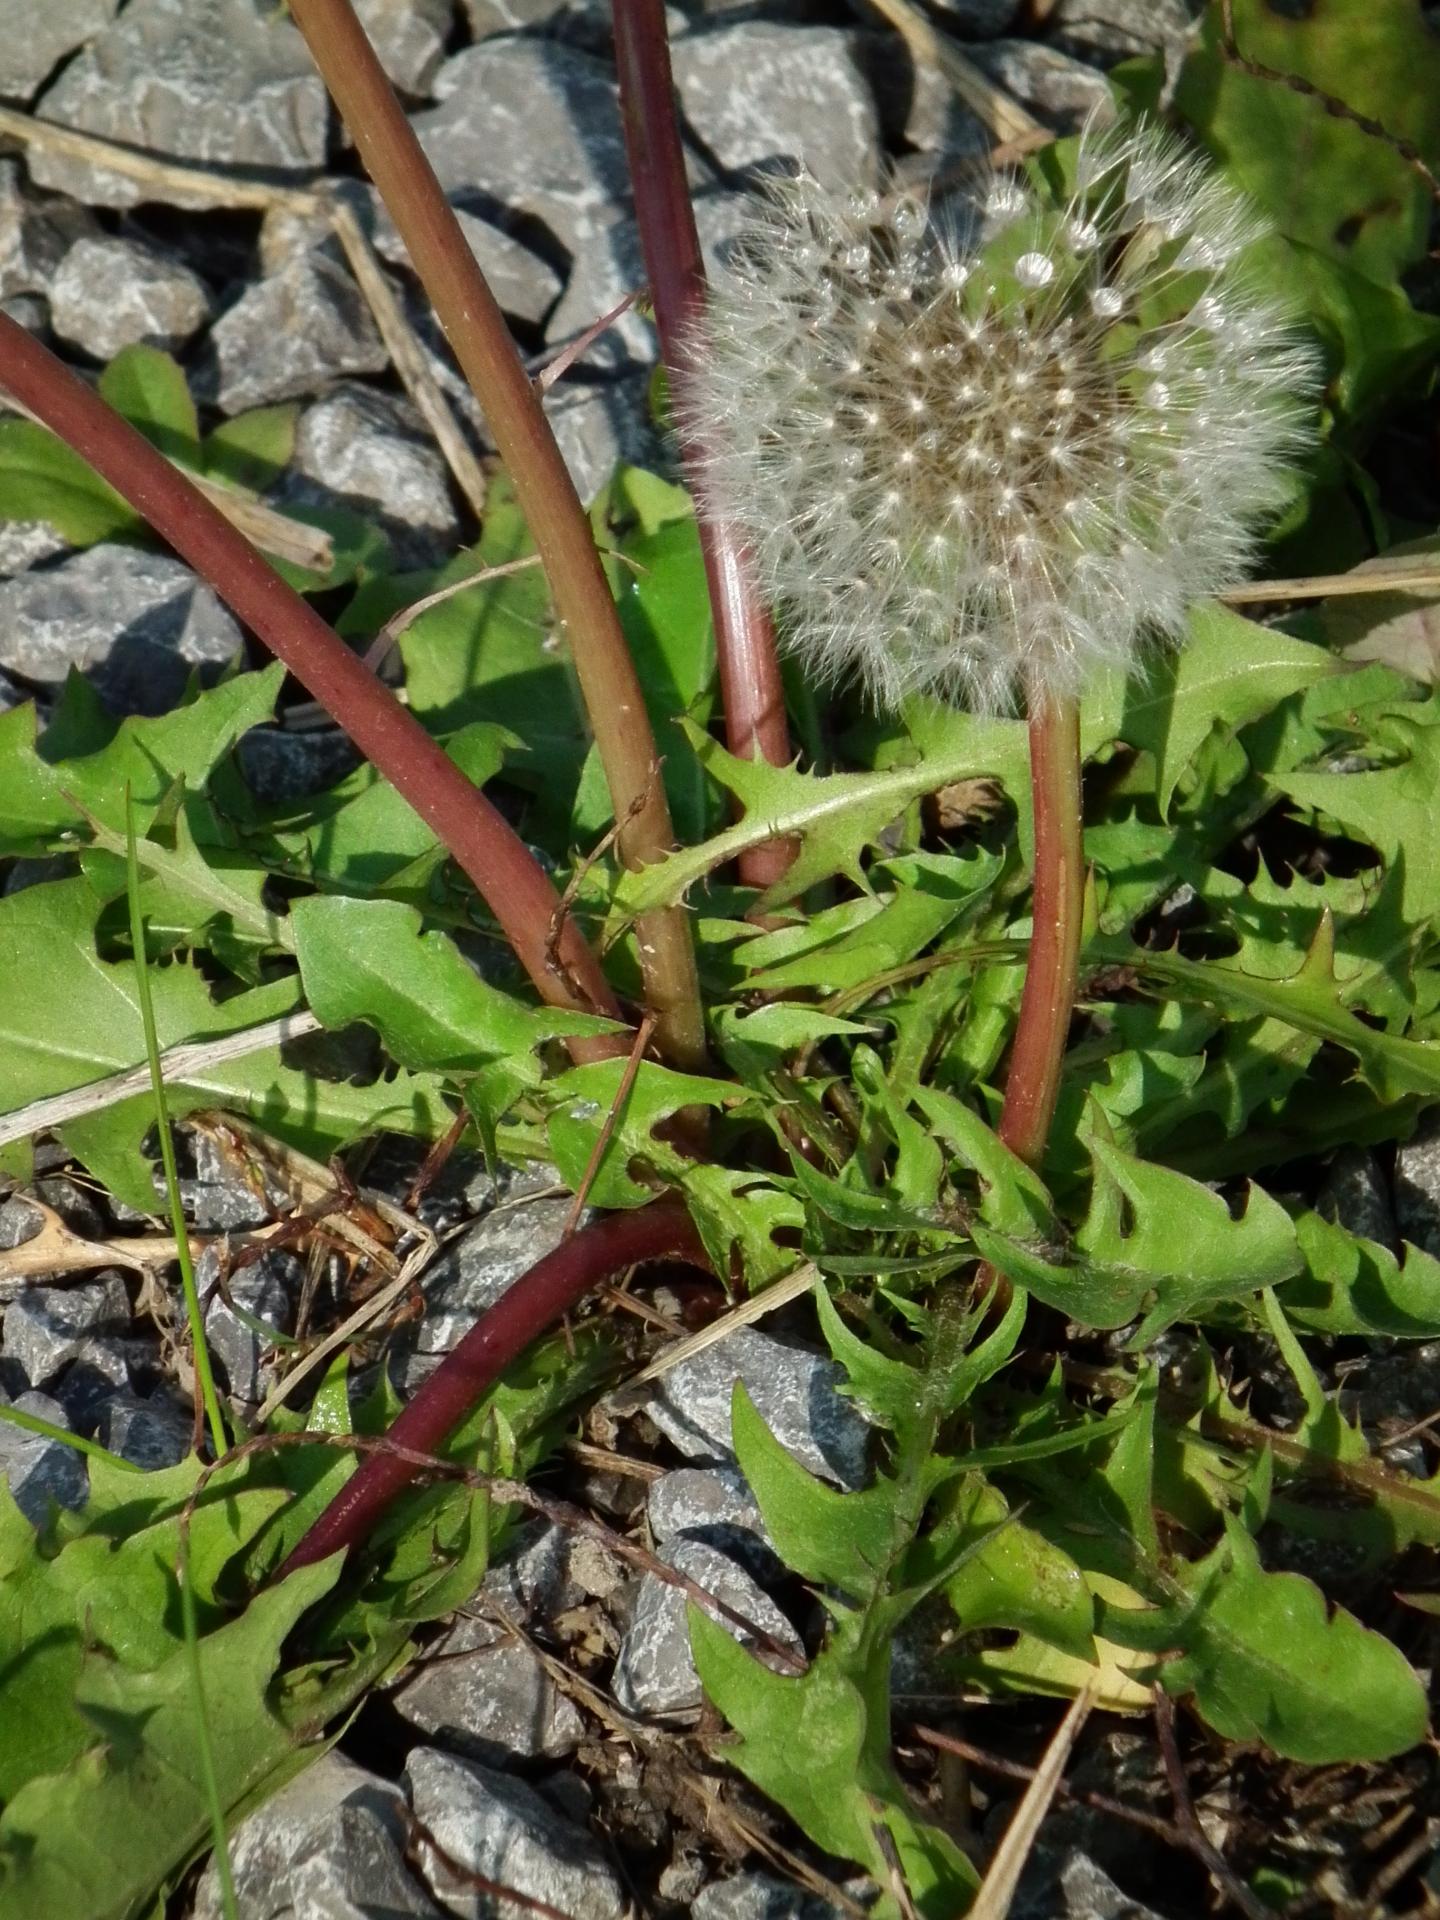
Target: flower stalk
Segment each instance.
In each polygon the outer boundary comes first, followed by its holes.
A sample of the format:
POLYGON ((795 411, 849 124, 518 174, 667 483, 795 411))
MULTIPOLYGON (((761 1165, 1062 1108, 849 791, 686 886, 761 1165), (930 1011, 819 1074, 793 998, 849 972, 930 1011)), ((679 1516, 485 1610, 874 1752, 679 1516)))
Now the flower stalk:
MULTIPOLYGON (((425 1381, 388 1430, 387 1439, 416 1454, 435 1454, 514 1359, 600 1282, 637 1264, 661 1259, 685 1262, 709 1270, 710 1263, 685 1207, 663 1200, 632 1212, 611 1215, 575 1234, 535 1264, 501 1296, 425 1381)), ((362 1543, 397 1496, 415 1479, 420 1469, 411 1461, 383 1452, 366 1455, 350 1480, 301 1539, 282 1566, 279 1577, 362 1543)))
POLYGON ((1084 893, 1081 803, 1080 703, 1072 697, 1049 697, 1040 689, 1034 696, 1028 725, 1034 810, 1033 928, 1018 1020, 1006 1082, 998 1136, 1011 1151, 1035 1168, 1042 1160, 1054 1114, 1078 979, 1084 893))
MULTIPOLYGON (((617 1001, 586 942, 569 920, 560 925, 560 898, 541 867, 509 824, 400 702, 193 484, 136 430, 9 316, 0 313, 0 386, 93 467, 214 590, 236 615, 299 680, 434 831, 484 899, 543 999, 554 1006, 620 1017, 617 1001)), ((591 1059, 629 1050, 625 1041, 609 1036, 573 1045, 578 1056, 591 1059)))
MULTIPOLYGON (((485 417, 536 545, 571 652, 619 827, 620 856, 631 868, 649 864, 673 849, 674 839, 656 748, 641 689, 584 509, 496 301, 464 238, 451 206, 348 0, 292 0, 291 12, 396 228, 485 417)), ((676 908, 649 915, 636 929, 645 991, 661 1051, 678 1067, 698 1067, 706 1054, 693 944, 683 910, 676 908)))
MULTIPOLYGON (((707 286, 679 132, 663 0, 614 0, 613 21, 622 116, 639 232, 661 351, 681 421, 685 419, 684 396, 703 351, 702 332, 707 286)), ((783 689, 772 623, 758 592, 750 551, 733 519, 714 510, 704 495, 706 449, 693 429, 681 429, 681 461, 696 502, 697 525, 711 603, 727 746, 738 759, 761 758, 778 767, 789 763, 791 752, 783 689)), ((764 890, 780 882, 794 857, 794 843, 779 838, 745 850, 736 864, 741 883, 764 890)))

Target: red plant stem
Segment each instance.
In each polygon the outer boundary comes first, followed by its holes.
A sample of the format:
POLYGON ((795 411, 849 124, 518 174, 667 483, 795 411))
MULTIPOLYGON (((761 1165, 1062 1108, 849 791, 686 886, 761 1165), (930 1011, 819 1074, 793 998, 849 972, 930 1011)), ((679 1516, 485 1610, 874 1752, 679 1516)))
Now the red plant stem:
MULTIPOLYGON (((465 240, 441 186, 348 0, 291 0, 290 10, 405 246, 488 424, 541 559, 568 642, 614 806, 622 858, 633 868, 659 860, 675 843, 644 696, 587 519, 535 389, 526 374, 501 311, 465 240)), ((656 1014, 658 1043, 672 1063, 691 1068, 704 1064, 706 1050, 693 943, 683 907, 647 915, 636 930, 648 1006, 656 1014)))
MULTIPOLYGON (((664 0, 614 0, 613 19, 622 115, 639 231, 661 349, 674 394, 680 398, 691 374, 706 298, 706 282, 677 121, 664 0)), ((786 766, 791 756, 783 689, 771 623, 757 592, 748 553, 735 526, 707 511, 702 485, 704 449, 691 434, 681 433, 681 456, 697 509, 697 522, 713 615, 727 743, 733 755, 786 766)), ((794 842, 782 838, 745 850, 737 867, 742 883, 766 889, 781 879, 794 858, 794 842)))
MULTIPOLYGON (((560 898, 537 862, 508 823, 393 695, 208 500, 137 431, 12 319, 0 312, 0 386, 93 467, 215 591, 237 616, 299 680, 439 837, 488 905, 542 997, 552 1005, 619 1017, 619 1006, 586 942, 567 920, 557 944, 559 967, 548 948, 560 898)), ((628 1051, 628 1042, 610 1036, 578 1045, 588 1059, 628 1051)))
POLYGON ((1078 978, 1084 885, 1081 809, 1080 719, 1078 701, 1034 696, 1031 703, 1029 731, 1035 830, 1032 939, 999 1127, 1001 1141, 1030 1166, 1040 1165, 1055 1109, 1078 978))
MULTIPOLYGON (((680 1260, 709 1270, 709 1261, 688 1213, 678 1203, 662 1201, 636 1211, 613 1214, 569 1238, 516 1281, 449 1353, 388 1430, 388 1439, 419 1454, 434 1454, 514 1358, 598 1284, 633 1265, 657 1259, 680 1260)), ((280 1570, 280 1576, 363 1542, 390 1504, 421 1471, 415 1463, 382 1453, 364 1457, 350 1480, 296 1545, 280 1570)))

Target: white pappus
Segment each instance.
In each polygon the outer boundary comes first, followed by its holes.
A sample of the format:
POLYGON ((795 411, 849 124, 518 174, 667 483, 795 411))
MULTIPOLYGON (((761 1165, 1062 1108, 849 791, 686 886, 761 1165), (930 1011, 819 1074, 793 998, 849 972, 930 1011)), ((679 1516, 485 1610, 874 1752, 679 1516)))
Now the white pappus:
POLYGON ((981 243, 972 247, 915 199, 838 194, 806 176, 773 183, 713 294, 678 411, 701 453, 703 495, 745 533, 790 647, 820 679, 856 670, 881 705, 925 690, 991 713, 1037 697, 1074 698, 1101 667, 1130 667, 1149 640, 1179 637, 1190 604, 1243 576, 1257 529, 1285 498, 1285 467, 1303 447, 1317 367, 1284 308, 1257 285, 1241 257, 1264 223, 1219 176, 1165 133, 1144 124, 1113 133, 1089 127, 1070 151, 1060 192, 1022 174, 996 175, 980 193, 981 243))

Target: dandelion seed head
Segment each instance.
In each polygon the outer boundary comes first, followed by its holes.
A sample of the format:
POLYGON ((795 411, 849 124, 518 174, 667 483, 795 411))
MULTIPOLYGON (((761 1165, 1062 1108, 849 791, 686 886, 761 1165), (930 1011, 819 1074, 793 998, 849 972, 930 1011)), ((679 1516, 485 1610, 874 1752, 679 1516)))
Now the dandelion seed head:
POLYGON ((1260 224, 1229 186, 1167 136, 1144 126, 1116 134, 1087 128, 1075 152, 1069 201, 1018 175, 1002 175, 979 194, 977 245, 916 200, 837 195, 806 176, 775 184, 713 296, 681 422, 705 450, 702 485, 710 506, 745 533, 789 644, 820 679, 857 671, 880 704, 931 691, 984 711, 1008 710, 1026 690, 1075 695, 1099 669, 1131 667, 1149 639, 1179 638, 1189 606, 1242 574, 1256 529, 1283 501, 1286 464, 1299 449, 1315 370, 1286 313, 1246 276, 1240 258, 1260 224))

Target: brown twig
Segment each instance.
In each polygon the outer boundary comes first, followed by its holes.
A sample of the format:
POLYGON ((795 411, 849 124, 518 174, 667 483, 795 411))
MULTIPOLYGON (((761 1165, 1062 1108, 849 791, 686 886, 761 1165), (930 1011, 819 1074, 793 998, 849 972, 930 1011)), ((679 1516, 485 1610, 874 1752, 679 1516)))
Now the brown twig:
MULTIPOLYGON (((348 0, 291 0, 291 12, 403 242, 476 398, 515 488, 518 504, 542 561, 569 644, 617 819, 626 821, 619 836, 622 859, 635 868, 661 859, 675 844, 663 785, 653 777, 658 758, 642 691, 584 509, 540 403, 508 331, 503 314, 459 228, 457 218, 348 0)), ((647 915, 637 943, 648 1004, 657 1017, 657 1039, 665 1056, 682 1068, 698 1068, 707 1055, 693 946, 684 911, 665 908, 647 915)))
POLYGON ((1203 1862, 1220 1893, 1251 1920, 1273 1920, 1273 1910, 1247 1888, 1206 1835, 1194 1808, 1176 1735, 1174 1704, 1162 1686, 1155 1686, 1153 1706, 1159 1747, 1179 1826, 1191 1851, 1203 1862))
MULTIPOLYGON (((1189 1850, 1192 1843, 1189 1835, 1172 1822, 1098 1792, 1074 1787, 1061 1779, 1055 1796, 1060 1801, 1081 1805, 1124 1821, 1148 1832, 1176 1849, 1189 1850)), ((916 1738, 938 1751, 950 1753, 995 1775, 1020 1783, 1027 1783, 1035 1777, 1037 1769, 994 1753, 962 1738, 917 1724, 911 1730, 916 1738)))
POLYGON ((397 1796, 394 1805, 406 1831, 405 1859, 421 1882, 439 1899, 443 1898, 432 1885, 433 1869, 425 1854, 426 1849, 453 1880, 467 1891, 483 1896, 486 1911, 496 1902, 495 1911, 503 1911, 512 1904, 549 1920, 572 1920, 572 1916, 540 1899, 478 1873, 449 1852, 403 1798, 397 1796))
POLYGON ((654 1014, 647 1013, 640 1023, 627 1063, 598 1133, 562 1230, 562 1239, 568 1239, 573 1235, 584 1212, 588 1195, 638 1072, 655 1026, 654 1014))

